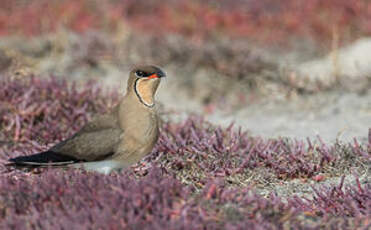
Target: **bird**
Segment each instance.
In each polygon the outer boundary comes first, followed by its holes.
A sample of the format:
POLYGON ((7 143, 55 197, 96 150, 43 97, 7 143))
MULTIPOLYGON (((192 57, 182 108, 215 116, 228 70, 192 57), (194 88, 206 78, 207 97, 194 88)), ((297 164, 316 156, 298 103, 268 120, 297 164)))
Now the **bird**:
POLYGON ((31 155, 21 156, 9 159, 9 166, 21 167, 57 167, 82 168, 88 171, 93 171, 104 174, 109 174, 113 171, 125 169, 138 162, 146 155, 151 152, 159 137, 159 117, 156 108, 155 95, 162 78, 166 77, 165 73, 160 67, 152 65, 142 65, 134 68, 130 71, 127 83, 127 91, 118 104, 109 112, 105 114, 97 115, 76 133, 65 140, 58 143, 46 151, 31 155))

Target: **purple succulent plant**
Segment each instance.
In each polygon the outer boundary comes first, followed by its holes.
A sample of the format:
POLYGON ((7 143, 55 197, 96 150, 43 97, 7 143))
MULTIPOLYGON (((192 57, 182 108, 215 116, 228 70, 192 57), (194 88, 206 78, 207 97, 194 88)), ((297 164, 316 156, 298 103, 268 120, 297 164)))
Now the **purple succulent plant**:
MULTIPOLYGON (((318 229, 368 229, 371 224, 371 186, 369 181, 360 179, 356 175, 353 184, 345 184, 345 175, 360 172, 369 176, 370 155, 371 137, 366 146, 355 141, 349 144, 337 143, 329 146, 320 139, 303 141, 287 139, 266 139, 251 136, 240 128, 230 127, 226 128, 218 127, 197 116, 191 116, 184 121, 177 123, 170 121, 163 123, 160 140, 152 153, 133 169, 107 176, 78 170, 54 169, 45 169, 26 172, 0 167, 0 227, 4 229, 198 229, 318 229), (268 195, 258 194, 257 187, 261 186, 259 176, 270 178, 273 183, 283 183, 294 180, 301 180, 306 184, 319 174, 331 177, 343 175, 339 185, 322 185, 312 186, 312 197, 295 195, 281 196, 272 190, 268 195)), ((65 80, 32 78, 23 80, 12 80, 4 76, 0 83, 0 160, 4 163, 8 157, 40 151, 74 133, 94 114, 106 111, 117 101, 117 95, 104 93, 93 83, 88 83, 80 88, 67 84, 65 80)))

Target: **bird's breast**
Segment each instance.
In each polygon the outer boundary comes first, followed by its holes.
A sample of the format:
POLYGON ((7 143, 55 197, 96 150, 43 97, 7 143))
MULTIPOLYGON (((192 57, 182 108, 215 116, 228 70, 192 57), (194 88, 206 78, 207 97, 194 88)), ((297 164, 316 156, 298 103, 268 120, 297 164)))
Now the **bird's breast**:
POLYGON ((122 129, 123 129, 125 134, 129 135, 137 139, 141 139, 145 140, 150 139, 157 135, 158 129, 157 118, 155 113, 152 113, 144 111, 145 112, 141 111, 134 112, 136 111, 131 111, 127 113, 126 112, 125 116, 122 116, 122 120, 120 121, 122 129))

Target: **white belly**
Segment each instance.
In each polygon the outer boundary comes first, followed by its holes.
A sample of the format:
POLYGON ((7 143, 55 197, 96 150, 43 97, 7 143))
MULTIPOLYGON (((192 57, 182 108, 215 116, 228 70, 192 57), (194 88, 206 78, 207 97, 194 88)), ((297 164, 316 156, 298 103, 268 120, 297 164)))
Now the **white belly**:
POLYGON ((79 168, 83 169, 87 171, 93 171, 104 174, 106 175, 110 173, 114 170, 118 170, 123 168, 127 168, 126 166, 119 162, 111 160, 104 160, 106 161, 101 161, 91 162, 81 163, 70 165, 71 167, 75 168, 79 168))

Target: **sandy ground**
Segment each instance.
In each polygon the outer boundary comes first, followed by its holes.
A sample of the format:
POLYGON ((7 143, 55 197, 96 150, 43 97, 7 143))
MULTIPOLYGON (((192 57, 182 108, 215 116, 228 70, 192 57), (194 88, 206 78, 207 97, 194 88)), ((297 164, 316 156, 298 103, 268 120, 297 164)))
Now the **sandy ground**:
POLYGON ((299 139, 305 139, 306 137, 315 138, 318 134, 326 141, 332 142, 337 139, 344 141, 350 141, 354 137, 365 142, 367 136, 368 128, 371 124, 371 94, 361 96, 353 94, 342 95, 340 91, 335 93, 318 95, 310 97, 297 99, 288 103, 278 103, 270 102, 262 104, 257 104, 249 106, 233 114, 217 114, 210 116, 210 120, 214 122, 220 122, 224 124, 234 121, 239 125, 247 128, 254 135, 260 135, 266 137, 275 137, 279 136, 292 137, 299 139))

